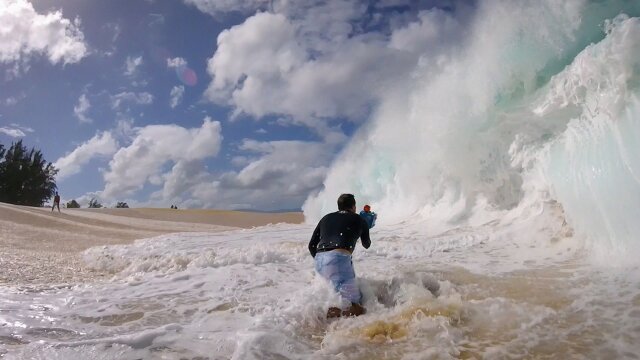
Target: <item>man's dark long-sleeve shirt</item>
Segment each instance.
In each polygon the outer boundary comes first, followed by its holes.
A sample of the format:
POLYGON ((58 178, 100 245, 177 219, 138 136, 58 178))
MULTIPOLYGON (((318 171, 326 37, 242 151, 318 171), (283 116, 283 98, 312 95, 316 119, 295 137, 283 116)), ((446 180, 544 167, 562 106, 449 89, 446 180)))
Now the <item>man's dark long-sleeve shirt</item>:
POLYGON ((369 227, 366 221, 362 217, 355 213, 347 211, 339 211, 326 215, 321 219, 313 233, 312 237, 309 243, 309 251, 314 258, 318 251, 326 251, 336 249, 345 249, 351 252, 354 250, 357 239, 360 238, 364 248, 369 248, 371 243, 369 235, 369 227))

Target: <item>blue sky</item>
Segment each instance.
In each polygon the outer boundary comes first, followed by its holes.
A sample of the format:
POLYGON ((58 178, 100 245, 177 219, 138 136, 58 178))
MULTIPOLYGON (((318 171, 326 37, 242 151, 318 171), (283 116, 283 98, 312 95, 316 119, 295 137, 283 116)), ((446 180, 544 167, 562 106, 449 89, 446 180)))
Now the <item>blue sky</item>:
POLYGON ((415 1, 393 0, 364 1, 206 0, 121 0, 99 1, 73 0, 0 0, 0 142, 6 145, 21 138, 29 146, 39 148, 60 170, 57 181, 63 200, 77 199, 85 204, 94 196, 109 206, 123 200, 134 206, 237 208, 266 210, 299 208, 309 194, 319 191, 333 160, 356 131, 363 126, 388 88, 401 85, 418 63, 425 46, 436 46, 443 41, 442 30, 450 26, 447 15, 457 9, 450 1, 415 1))

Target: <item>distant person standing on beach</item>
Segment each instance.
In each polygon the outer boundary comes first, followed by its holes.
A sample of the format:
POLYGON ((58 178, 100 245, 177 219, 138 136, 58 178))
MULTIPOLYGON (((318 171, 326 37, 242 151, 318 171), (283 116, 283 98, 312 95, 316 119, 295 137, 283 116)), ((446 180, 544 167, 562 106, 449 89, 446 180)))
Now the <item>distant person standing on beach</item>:
POLYGON ((57 191, 55 194, 52 209, 52 213, 57 205, 57 207, 59 212, 60 212, 60 197, 57 191))

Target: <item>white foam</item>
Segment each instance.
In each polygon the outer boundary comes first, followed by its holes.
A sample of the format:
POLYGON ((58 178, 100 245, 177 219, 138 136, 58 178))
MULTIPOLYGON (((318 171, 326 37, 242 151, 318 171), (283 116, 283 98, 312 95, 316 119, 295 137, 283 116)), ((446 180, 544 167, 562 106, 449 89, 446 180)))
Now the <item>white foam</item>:
MULTIPOLYGON (((369 313, 359 318, 328 321, 325 317, 328 306, 339 304, 339 297, 324 280, 314 274, 312 259, 305 248, 313 227, 308 225, 283 225, 213 234, 173 234, 126 245, 87 250, 88 260, 114 258, 127 265, 111 268, 115 272, 111 282, 25 291, 3 289, 1 339, 21 339, 22 345, 8 345, 7 358, 161 358, 204 357, 237 359, 278 357, 289 358, 330 357, 365 358, 386 352, 390 356, 409 358, 443 354, 455 356, 468 347, 477 347, 488 357, 519 356, 521 349, 549 340, 545 334, 554 330, 559 339, 566 338, 585 321, 621 321, 635 340, 628 304, 640 298, 639 279, 626 279, 619 275, 612 289, 606 281, 591 280, 590 270, 565 280, 567 288, 553 296, 570 296, 581 300, 566 308, 551 308, 537 301, 529 302, 502 290, 495 294, 477 287, 503 282, 515 272, 530 271, 576 261, 580 255, 572 250, 560 256, 555 255, 567 239, 537 245, 527 237, 508 239, 518 226, 493 223, 481 228, 460 229, 434 237, 423 236, 410 227, 382 226, 374 228, 372 246, 368 251, 358 247, 354 255, 354 264, 369 313), (400 337, 366 332, 379 321, 405 331, 400 337), (556 330, 552 318, 570 319, 574 311, 581 311, 582 321, 572 322, 566 319, 568 329, 556 330), (489 349, 475 334, 483 334, 499 344, 489 349), (626 294, 625 306, 617 305, 616 295, 626 294), (618 309, 608 315, 597 310, 608 306, 618 309), (176 267, 176 259, 183 259, 184 265, 176 267), (592 288, 580 290, 586 283, 592 288)), ((619 348, 629 352, 635 345, 626 341, 619 348)), ((607 341, 612 346, 622 340, 613 334, 607 341)), ((527 293, 527 288, 516 283, 508 285, 527 293)))

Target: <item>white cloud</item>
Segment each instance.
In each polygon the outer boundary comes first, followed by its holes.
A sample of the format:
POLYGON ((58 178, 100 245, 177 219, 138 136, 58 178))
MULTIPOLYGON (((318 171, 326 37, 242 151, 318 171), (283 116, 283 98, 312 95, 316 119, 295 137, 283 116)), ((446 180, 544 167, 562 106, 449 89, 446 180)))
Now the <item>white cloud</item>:
POLYGON ((80 172, 83 166, 87 164, 92 159, 99 156, 108 156, 114 154, 118 148, 118 144, 110 132, 102 132, 101 134, 97 134, 89 140, 75 148, 73 151, 58 159, 53 165, 60 170, 56 179, 60 181, 80 172))
POLYGON ((64 18, 61 11, 56 11, 45 14, 37 14, 31 3, 25 0, 3 0, 0 9, 0 62, 8 63, 13 62, 26 62, 30 56, 38 54, 45 54, 53 65, 61 62, 65 64, 78 62, 87 55, 87 46, 84 41, 84 36, 80 29, 80 19, 72 20, 64 18))
MULTIPOLYGON (((239 149, 248 155, 244 156, 236 156, 232 160, 236 166, 243 166, 238 172, 226 172, 220 176, 212 176, 202 172, 190 174, 198 180, 182 191, 189 194, 182 203, 186 206, 195 207, 220 208, 288 209, 299 207, 309 193, 318 189, 321 185, 336 148, 328 143, 296 141, 280 141, 260 142, 253 140, 244 140, 239 149)), ((162 194, 172 193, 168 188, 162 194)))
POLYGON ((184 0, 184 3, 196 6, 201 11, 215 16, 222 13, 237 12, 252 12, 258 9, 268 9, 270 4, 274 1, 270 0, 245 0, 241 1, 235 0, 184 0))
POLYGON ((91 106, 90 102, 86 96, 86 94, 82 94, 78 100, 78 104, 74 108, 74 113, 81 123, 91 123, 92 119, 87 116, 87 113, 91 106))
POLYGON ((222 140, 220 123, 206 118, 201 128, 188 129, 175 125, 152 125, 136 129, 130 145, 122 148, 114 155, 104 176, 105 186, 100 198, 107 202, 133 195, 147 184, 162 186, 147 201, 153 204, 164 204, 177 203, 189 207, 230 208, 244 208, 251 207, 269 209, 297 208, 310 192, 318 189, 321 185, 337 145, 319 142, 289 141, 277 141, 261 142, 253 140, 244 140, 237 150, 244 154, 233 157, 232 162, 241 169, 220 174, 207 170, 204 160, 218 155, 222 140))
MULTIPOLYGON (((94 199, 104 206, 108 205, 103 201, 103 200, 100 192, 89 192, 74 199, 75 200, 80 204, 80 206, 85 208, 88 207, 90 201, 94 199)), ((131 201, 127 203, 131 206, 131 201)))
POLYGON ((187 62, 184 58, 180 57, 175 57, 177 58, 171 58, 167 59, 167 66, 170 68, 177 68, 187 66, 187 62))
POLYGON ((123 92, 118 94, 111 96, 112 108, 115 109, 119 108, 122 104, 127 102, 142 105, 148 105, 152 103, 154 99, 153 95, 147 92, 136 93, 132 92, 123 92))
POLYGON ((14 128, 2 127, 0 127, 0 133, 2 133, 11 137, 23 137, 26 135, 22 130, 14 128))
POLYGON ((184 86, 180 85, 181 86, 174 86, 171 91, 170 94, 170 104, 171 108, 175 108, 177 105, 181 103, 184 93, 185 89, 184 86))
MULTIPOLYGON (((220 33, 215 54, 209 59, 207 70, 212 79, 205 93, 206 98, 216 103, 234 107, 234 115, 245 114, 258 118, 270 115, 282 115, 286 122, 303 124, 320 132, 336 119, 358 121, 366 119, 372 109, 396 87, 406 86, 424 57, 433 58, 443 51, 456 51, 452 43, 459 43, 467 22, 459 19, 467 12, 459 9, 469 5, 456 5, 456 12, 444 11, 437 8, 454 6, 447 0, 434 0, 422 2, 400 1, 375 2, 375 6, 371 7, 371 2, 347 0, 300 2, 273 0, 269 12, 260 12, 248 18, 242 23, 220 33), (385 8, 397 6, 405 8, 399 13, 389 14, 385 8)), ((217 1, 190 1, 207 13, 230 9, 217 1)), ((259 3, 241 2, 236 10, 246 7, 261 8, 259 3)))
POLYGON ((244 80, 244 85, 249 86, 260 77, 272 77, 284 82, 283 77, 304 62, 306 57, 305 50, 295 41, 295 29, 283 15, 261 13, 247 19, 245 23, 224 31, 218 36, 218 49, 208 64, 208 71, 214 77, 208 91, 212 99, 224 99, 230 97, 238 84, 244 80), (270 36, 261 36, 267 31, 270 36), (263 62, 257 59, 266 59, 263 62), (249 49, 253 50, 249 54, 249 49))
POLYGON ((120 136, 130 137, 130 145, 121 148, 116 152, 104 174, 105 187, 98 197, 108 203, 124 197, 135 197, 137 192, 149 185, 161 187, 144 202, 155 205, 175 203, 187 207, 279 209, 299 207, 309 193, 319 189, 337 148, 344 143, 344 137, 334 142, 274 141, 263 142, 245 139, 236 149, 238 155, 231 158, 231 162, 238 170, 221 173, 207 169, 205 160, 218 155, 222 143, 221 124, 206 117, 201 127, 188 129, 175 125, 151 125, 120 132, 120 136))
POLYGON ((231 164, 237 167, 243 167, 249 164, 251 161, 248 157, 244 156, 234 156, 230 161, 231 164))
POLYGON ((240 148, 247 151, 251 151, 263 154, 258 160, 251 163, 242 169, 228 184, 231 188, 235 187, 242 188, 259 186, 264 189, 283 189, 283 195, 307 195, 310 189, 317 187, 323 179, 322 173, 325 169, 327 156, 321 156, 325 149, 324 144, 298 141, 283 141, 259 142, 252 140, 246 140, 240 148))
POLYGON ((410 75, 410 70, 417 64, 418 57, 407 52, 391 48, 380 35, 352 36, 349 20, 358 14, 357 10, 335 6, 327 15, 315 10, 307 23, 291 20, 281 14, 260 13, 247 19, 244 23, 221 33, 218 38, 218 48, 208 63, 208 71, 213 79, 206 92, 206 96, 214 102, 235 107, 238 111, 258 118, 270 114, 281 114, 291 116, 298 121, 313 127, 318 118, 331 118, 340 117, 357 120, 364 117, 371 106, 392 86, 410 75))
POLYGON ((142 56, 137 57, 133 58, 128 56, 126 60, 125 67, 126 68, 125 73, 126 76, 132 76, 136 75, 136 73, 139 67, 143 64, 143 60, 142 56))
POLYGON ((26 133, 30 133, 35 131, 31 128, 22 126, 18 124, 13 123, 8 126, 2 127, 0 127, 0 133, 4 134, 11 137, 22 137, 26 136, 26 133))
POLYGON ((113 132, 117 137, 127 138, 131 138, 135 137, 134 119, 129 116, 128 114, 118 113, 116 120, 116 126, 113 132))
MULTIPOLYGON (((220 123, 207 117, 200 128, 187 129, 176 125, 151 125, 135 129, 135 137, 130 145, 119 150, 114 156, 109 165, 109 170, 104 174, 105 188, 102 193, 107 199, 129 195, 142 188, 151 178, 162 175, 162 168, 167 164, 173 164, 174 172, 180 173, 193 168, 195 164, 207 158, 216 156, 220 149, 222 139, 220 123)), ((180 176, 174 174, 174 178, 180 176)))
POLYGON ((162 199, 163 203, 172 202, 181 202, 180 200, 183 196, 188 194, 195 187, 203 183, 208 183, 211 175, 207 173, 202 161, 196 160, 179 160, 172 168, 170 172, 162 176, 163 189, 152 196, 157 199, 162 199))

